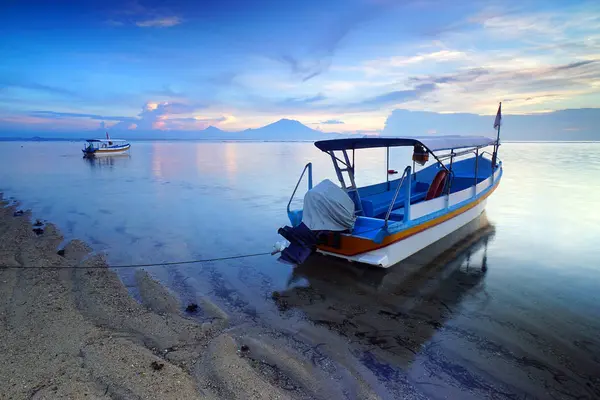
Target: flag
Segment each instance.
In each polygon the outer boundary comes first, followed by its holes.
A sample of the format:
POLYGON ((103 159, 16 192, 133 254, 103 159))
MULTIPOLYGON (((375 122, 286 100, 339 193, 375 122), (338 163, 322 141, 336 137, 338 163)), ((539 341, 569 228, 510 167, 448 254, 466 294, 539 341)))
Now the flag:
POLYGON ((108 141, 110 139, 109 136, 108 132, 106 132, 106 137, 108 141))
POLYGON ((495 120, 494 125, 494 129, 498 129, 500 127, 501 123, 502 116, 501 113, 501 104, 500 102, 499 106, 495 120))

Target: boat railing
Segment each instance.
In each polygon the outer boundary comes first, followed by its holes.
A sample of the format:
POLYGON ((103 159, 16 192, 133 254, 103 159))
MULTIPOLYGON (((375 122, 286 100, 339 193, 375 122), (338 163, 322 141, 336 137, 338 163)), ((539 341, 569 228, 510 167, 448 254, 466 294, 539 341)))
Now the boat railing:
POLYGON ((307 170, 308 170, 308 190, 311 190, 313 186, 312 177, 312 163, 308 162, 305 166, 297 182, 292 194, 288 203, 287 208, 288 216, 290 213, 290 206, 301 181, 302 181, 303 177, 307 170))
MULTIPOLYGON (((489 151, 485 150, 487 151, 482 151, 481 154, 482 155, 486 154, 490 156, 490 157, 494 157, 494 154, 489 152, 489 151)), ((501 157, 496 156, 496 162, 500 163, 503 161, 499 158, 501 157)))
POLYGON ((439 160, 442 161, 447 159, 465 155, 473 153, 474 154, 476 153, 476 149, 471 149, 462 151, 458 152, 453 151, 450 153, 439 156, 438 157, 439 160))
POLYGON ((393 209, 396 200, 398 196, 400 190, 406 177, 410 175, 411 171, 411 167, 407 166, 404 170, 397 187, 385 217, 384 227, 387 227, 389 218, 393 209))

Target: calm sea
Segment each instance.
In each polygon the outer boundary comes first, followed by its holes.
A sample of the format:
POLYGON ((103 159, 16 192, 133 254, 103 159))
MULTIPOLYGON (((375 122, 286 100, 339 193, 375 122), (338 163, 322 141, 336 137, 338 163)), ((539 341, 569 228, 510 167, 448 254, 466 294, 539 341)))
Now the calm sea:
MULTIPOLYGON (((313 359, 315 365, 339 380, 341 370, 353 370, 385 399, 409 393, 415 398, 599 398, 600 390, 600 143, 507 144, 500 147, 505 173, 499 189, 489 198, 486 215, 471 229, 452 243, 439 245, 383 273, 318 256, 304 266, 295 269, 268 256, 208 264, 148 269, 186 302, 198 295, 208 296, 233 315, 233 323, 256 325, 268 333, 293 337, 299 347, 318 345, 323 357, 313 359), (336 346, 347 349, 350 359, 334 356, 336 346), (270 294, 278 292, 277 302, 270 294), (338 365, 333 374, 330 365, 338 365)), ((247 143, 135 142, 129 156, 89 160, 81 158, 81 143, 57 142, 4 142, 0 144, 0 190, 34 212, 34 217, 57 223, 67 239, 81 238, 115 264, 173 261, 269 251, 279 238, 276 230, 287 223, 285 208, 304 164, 313 160, 315 181, 334 177, 329 158, 309 143, 247 143)), ((356 152, 359 185, 385 180, 385 155, 380 150, 356 152)), ((131 270, 119 271, 122 279, 135 292, 131 270)), ((392 168, 403 170, 403 163, 392 154, 392 168)))

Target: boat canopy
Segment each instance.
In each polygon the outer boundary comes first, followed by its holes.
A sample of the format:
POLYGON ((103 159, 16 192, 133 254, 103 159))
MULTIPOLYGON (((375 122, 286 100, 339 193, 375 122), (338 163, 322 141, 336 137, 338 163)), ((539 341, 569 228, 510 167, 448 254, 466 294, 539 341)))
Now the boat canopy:
POLYGON ((104 143, 113 142, 126 142, 126 140, 120 139, 87 139, 86 142, 106 142, 104 143))
POLYGON ((450 135, 448 136, 432 136, 398 137, 370 137, 335 139, 319 141, 315 142, 315 146, 324 152, 342 150, 347 150, 371 148, 378 148, 408 146, 422 145, 431 152, 454 149, 467 148, 479 148, 488 146, 494 144, 497 140, 482 136, 470 136, 450 135))

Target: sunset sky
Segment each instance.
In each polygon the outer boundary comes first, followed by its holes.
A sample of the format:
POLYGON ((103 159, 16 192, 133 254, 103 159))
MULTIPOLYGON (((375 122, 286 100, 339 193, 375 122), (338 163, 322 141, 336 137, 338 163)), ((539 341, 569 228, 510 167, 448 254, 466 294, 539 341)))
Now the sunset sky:
POLYGON ((600 1, 438 1, 434 0, 232 1, 137 1, 31 1, 3 0, 0 6, 0 50, 0 130, 40 130, 82 131, 100 128, 142 130, 197 130, 213 125, 228 131, 261 126, 282 118, 296 119, 314 129, 339 132, 369 132, 381 130, 394 109, 495 114, 498 101, 503 101, 505 112, 516 114, 598 106, 600 102, 600 1))

